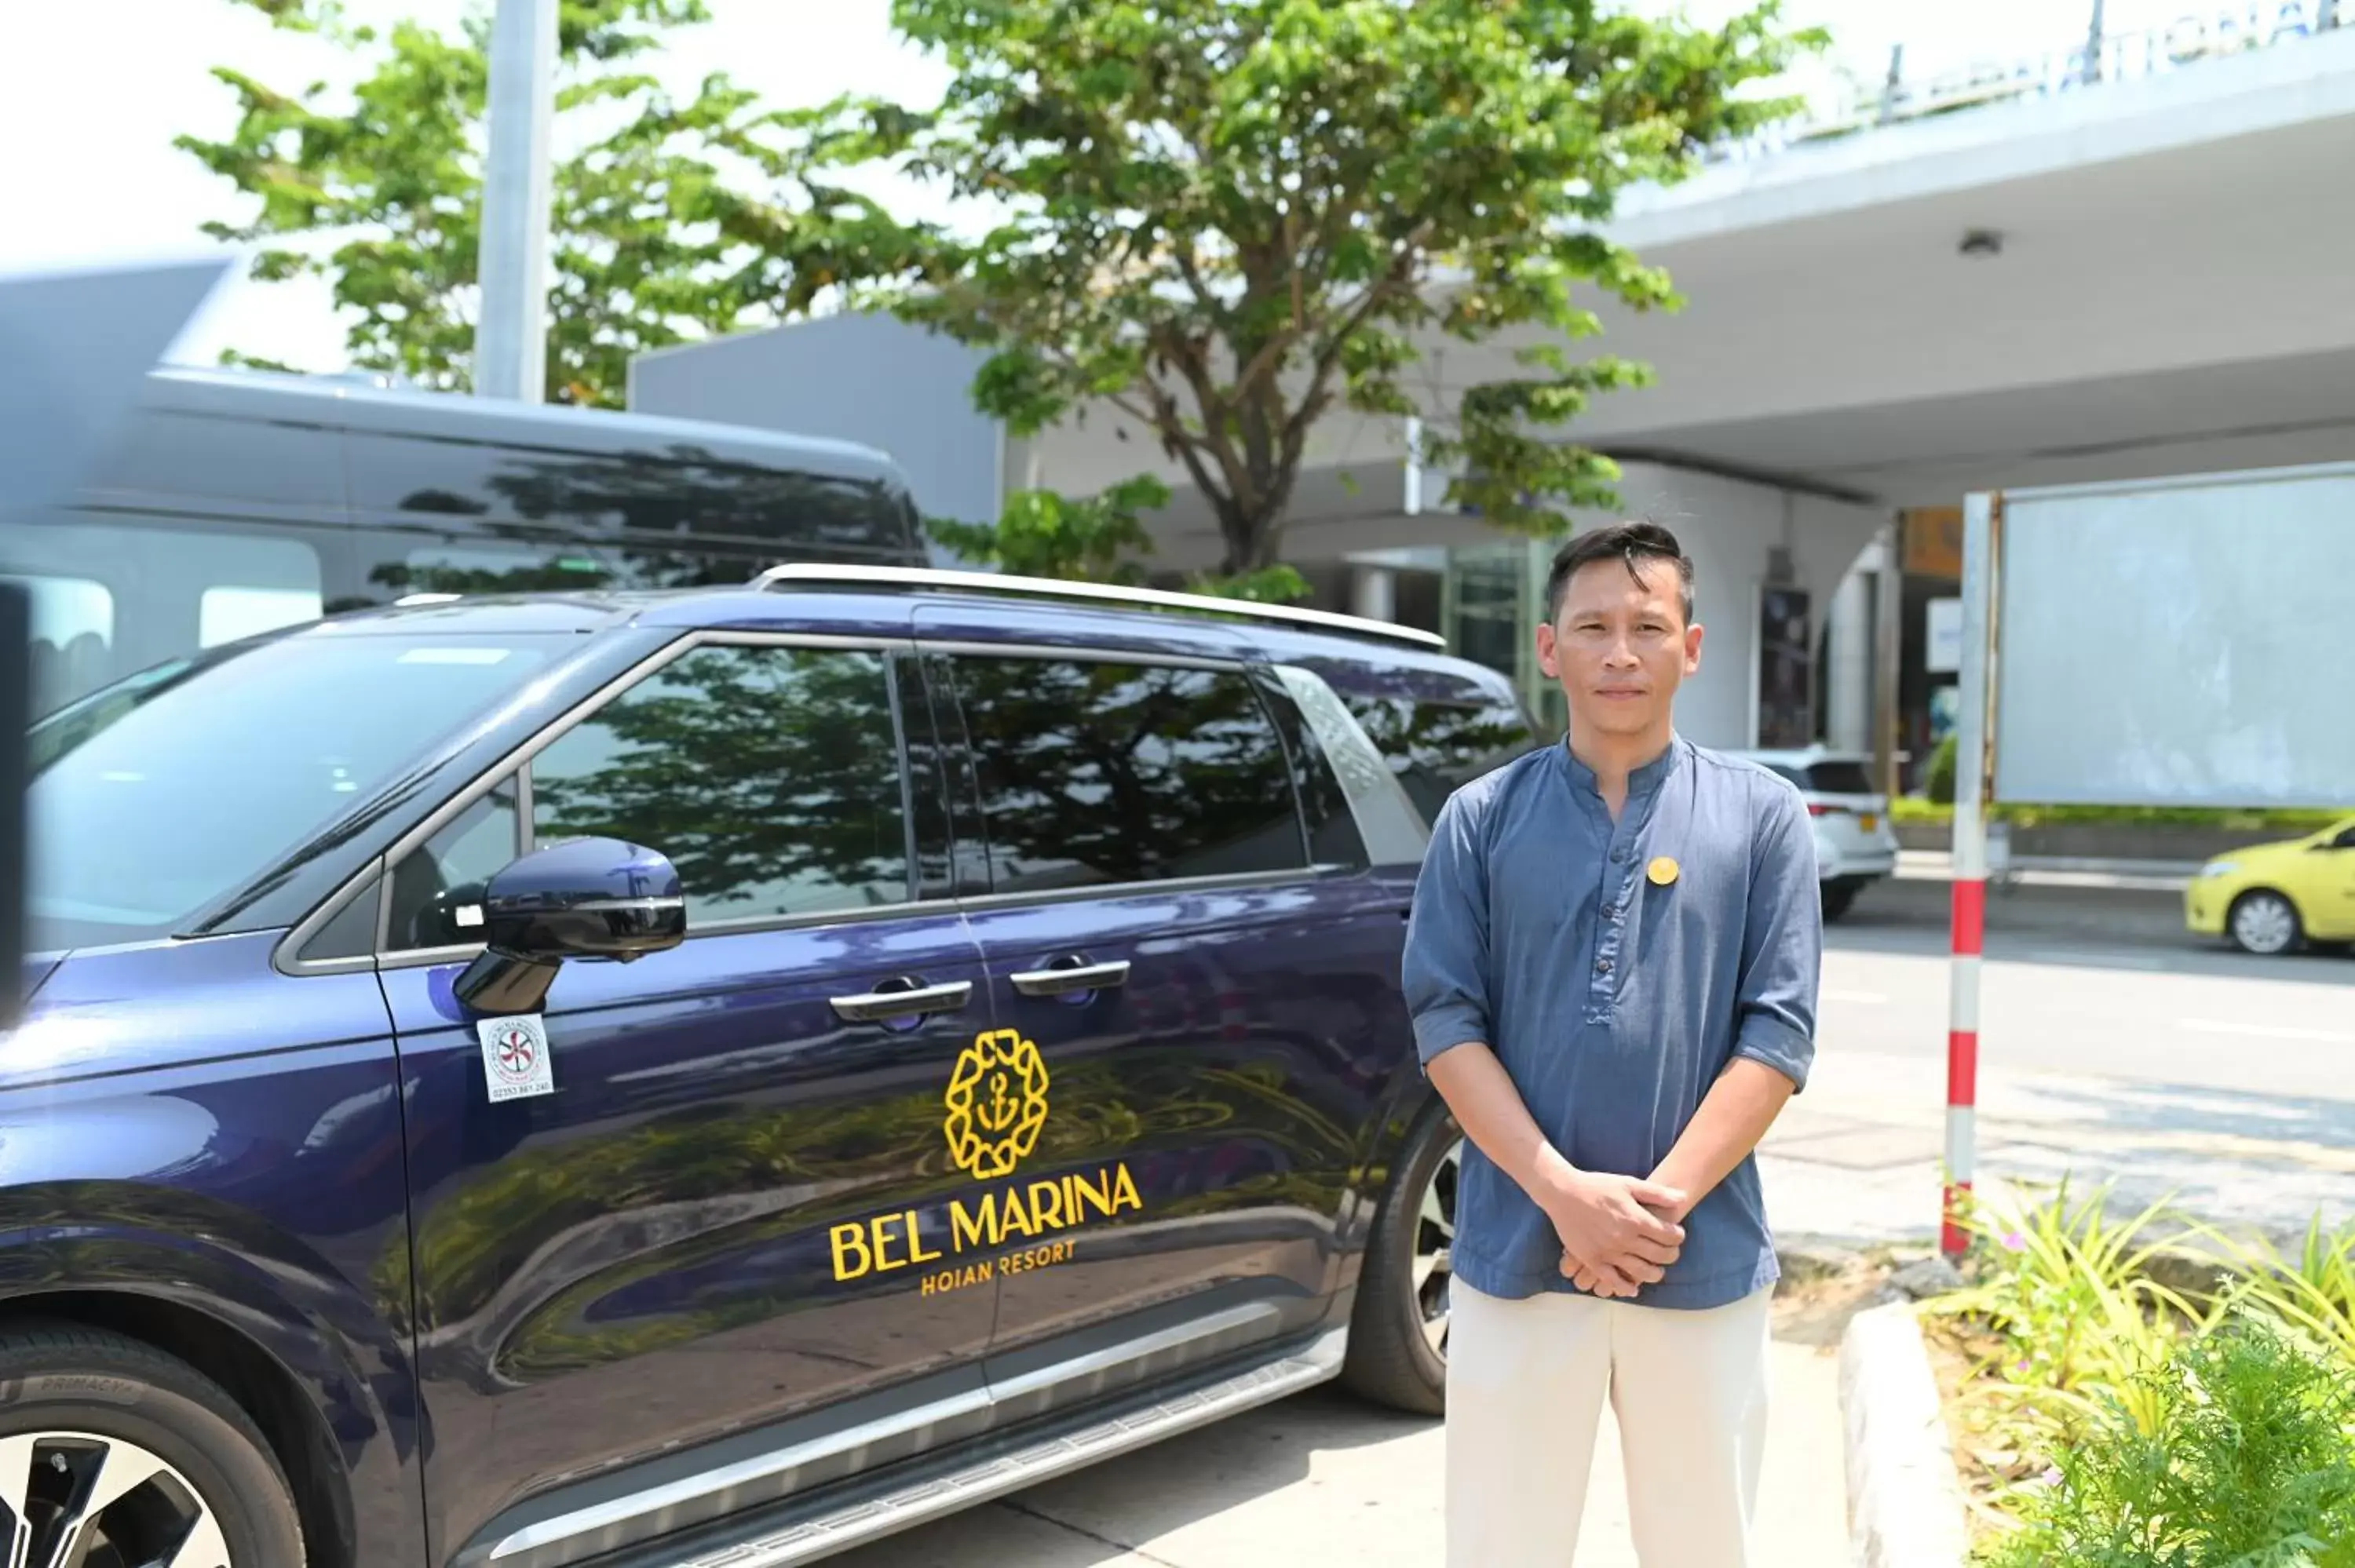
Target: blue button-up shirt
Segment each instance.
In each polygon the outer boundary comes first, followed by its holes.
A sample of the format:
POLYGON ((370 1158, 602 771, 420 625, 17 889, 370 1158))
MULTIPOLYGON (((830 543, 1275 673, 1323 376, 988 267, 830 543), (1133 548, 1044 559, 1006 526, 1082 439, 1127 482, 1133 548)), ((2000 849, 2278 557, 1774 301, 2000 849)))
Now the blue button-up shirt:
MULTIPOLYGON (((1496 1053, 1540 1129, 1576 1168, 1648 1178, 1733 1056, 1752 1057, 1804 1086, 1812 1061, 1821 944, 1817 866, 1809 819, 1796 788, 1761 767, 1697 747, 1678 736, 1661 757, 1632 774, 1622 815, 1614 824, 1593 772, 1561 744, 1528 755, 1462 788, 1443 809, 1417 885, 1402 974, 1423 1062, 1465 1043, 1484 1042, 1496 1053)), ((1575 1287, 1560 1271, 1561 1246, 1550 1218, 1468 1139, 1459 1185, 1453 1268, 1474 1290, 1508 1298, 1575 1287)), ((1746 1159, 1688 1215, 1680 1257, 1633 1299, 1643 1305, 1692 1309, 1729 1304, 1774 1282, 1778 1273, 1754 1157, 1746 1159)))

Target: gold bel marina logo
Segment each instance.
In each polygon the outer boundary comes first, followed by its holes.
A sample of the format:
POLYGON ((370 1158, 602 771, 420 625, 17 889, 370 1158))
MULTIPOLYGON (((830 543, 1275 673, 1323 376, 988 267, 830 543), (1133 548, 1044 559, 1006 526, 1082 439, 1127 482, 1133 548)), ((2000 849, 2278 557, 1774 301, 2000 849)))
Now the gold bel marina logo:
POLYGON ((1071 1170, 1024 1182, 1001 1181, 1035 1152, 1049 1116, 1048 1069, 1037 1044, 1012 1029, 982 1033, 959 1054, 943 1095, 945 1141, 954 1167, 989 1186, 947 1194, 945 1204, 877 1214, 832 1225, 827 1232, 833 1277, 840 1282, 923 1267, 920 1291, 929 1296, 1071 1260, 1078 1242, 1057 1233, 1144 1208, 1140 1189, 1124 1160, 1087 1172, 1071 1170), (976 1250, 998 1255, 960 1261, 976 1250))
POLYGON ((1019 1161, 1033 1152, 1048 1116, 1048 1071, 1036 1044, 1013 1030, 998 1030, 980 1036, 960 1054, 943 1098, 947 1109, 944 1130, 951 1157, 959 1168, 982 1180, 1012 1174, 1019 1161))

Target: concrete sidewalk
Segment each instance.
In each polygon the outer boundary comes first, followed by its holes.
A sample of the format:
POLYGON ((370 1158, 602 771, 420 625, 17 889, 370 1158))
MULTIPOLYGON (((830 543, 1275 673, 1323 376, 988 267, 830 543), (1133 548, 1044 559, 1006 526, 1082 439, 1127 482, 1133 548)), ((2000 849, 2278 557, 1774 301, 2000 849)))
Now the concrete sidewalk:
MULTIPOLYGON (((1384 1414, 1329 1387, 1301 1395, 836 1559, 845 1568, 1266 1568, 1267 1564, 1346 1563, 1370 1568, 1435 1568, 1444 1561, 1442 1422, 1384 1414)), ((1773 1398, 1756 1539, 1759 1568, 1831 1568, 1847 1561, 1845 1473, 1836 1364, 1822 1326, 1778 1312, 1778 1338, 1772 1353, 1773 1398)), ((1576 1568, 1635 1568, 1620 1455, 1607 1411, 1576 1568)))

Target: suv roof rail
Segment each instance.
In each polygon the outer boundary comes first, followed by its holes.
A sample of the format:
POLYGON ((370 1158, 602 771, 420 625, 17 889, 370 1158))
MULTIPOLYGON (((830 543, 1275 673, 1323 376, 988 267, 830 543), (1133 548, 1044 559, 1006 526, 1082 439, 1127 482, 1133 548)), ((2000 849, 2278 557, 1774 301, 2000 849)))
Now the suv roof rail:
POLYGON ((1152 607, 1241 616, 1444 650, 1446 641, 1438 634, 1391 622, 1300 607, 1137 587, 942 568, 796 562, 768 568, 752 580, 763 591, 785 588, 854 585, 947 588, 986 595, 1014 595, 1098 600, 1139 607, 1152 607))

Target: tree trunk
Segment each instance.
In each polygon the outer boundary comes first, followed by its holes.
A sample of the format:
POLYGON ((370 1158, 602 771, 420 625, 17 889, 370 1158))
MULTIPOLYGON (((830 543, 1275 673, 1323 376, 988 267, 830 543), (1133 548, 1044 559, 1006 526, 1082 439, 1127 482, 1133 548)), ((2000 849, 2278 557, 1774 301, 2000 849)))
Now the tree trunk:
POLYGON ((1239 576, 1281 565, 1284 515, 1293 488, 1294 475, 1285 474, 1260 487, 1261 503, 1249 509, 1239 504, 1231 494, 1214 493, 1208 496, 1219 521, 1226 552, 1220 567, 1223 575, 1239 576))

